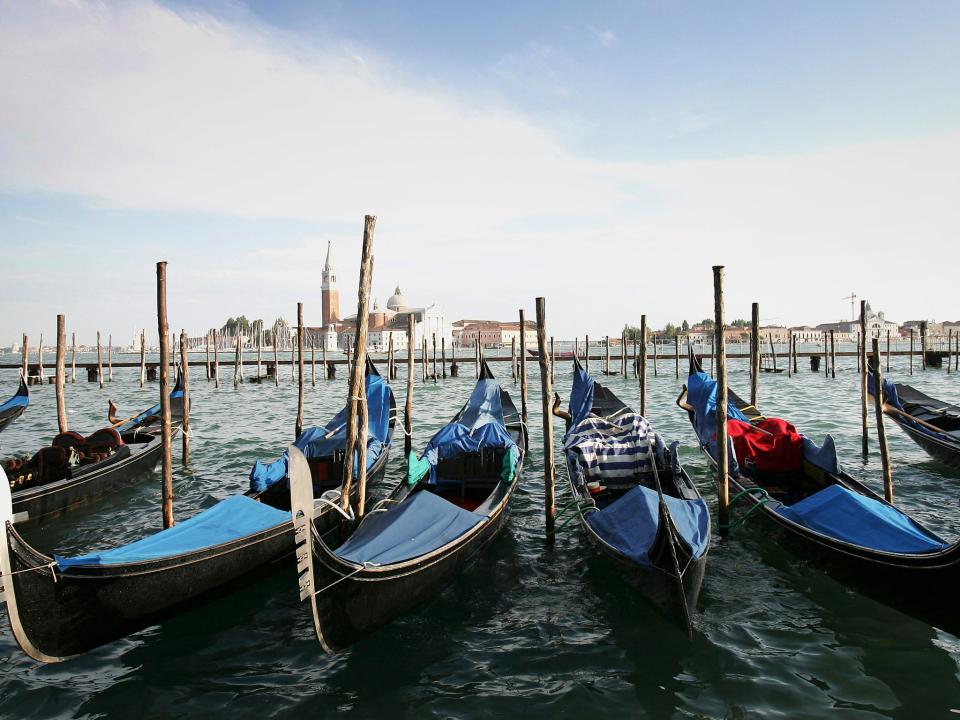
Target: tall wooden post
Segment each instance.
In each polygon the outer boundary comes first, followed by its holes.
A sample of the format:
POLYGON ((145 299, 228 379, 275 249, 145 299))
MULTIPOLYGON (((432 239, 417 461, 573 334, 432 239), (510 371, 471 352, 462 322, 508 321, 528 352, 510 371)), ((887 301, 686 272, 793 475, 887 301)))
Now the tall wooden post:
POLYGON ((159 361, 162 453, 162 509, 163 525, 166 530, 174 525, 173 509, 172 446, 169 369, 170 360, 169 353, 170 344, 167 315, 166 278, 166 261, 159 261, 157 265, 157 304, 160 357, 159 361))
POLYGON ((891 331, 887 329, 886 336, 886 372, 889 373, 890 371, 890 362, 891 340, 891 331))
MULTIPOLYGON (((719 522, 721 534, 725 534, 729 528, 729 475, 728 460, 727 415, 728 398, 727 383, 726 355, 722 340, 722 335, 724 324, 724 309, 723 286, 724 266, 713 266, 715 306, 715 331, 721 340, 718 354, 717 375, 716 423, 718 480, 719 522)), ((759 315, 758 304, 753 303, 753 313, 752 338, 755 342, 758 337, 758 319, 759 315)), ((758 344, 754 342, 752 346, 758 350, 758 344)))
POLYGON ((296 363, 296 353, 299 346, 299 338, 295 345, 291 336, 291 345, 290 349, 291 357, 291 384, 297 382, 296 377, 296 372, 297 368, 296 363))
POLYGON ((279 378, 280 370, 278 352, 278 339, 275 332, 272 335, 272 341, 274 361, 274 373, 275 387, 279 387, 279 378))
POLYGON ((441 362, 442 376, 445 380, 447 377, 446 352, 445 337, 441 337, 441 362))
POLYGON ((181 429, 182 441, 182 464, 185 466, 189 465, 190 457, 190 425, 189 421, 190 401, 189 376, 189 367, 187 347, 188 339, 185 330, 182 328, 180 336, 181 370, 183 381, 183 413, 181 429))
POLYGON ((793 339, 793 357, 792 361, 793 369, 793 373, 797 374, 798 369, 797 364, 797 340, 795 336, 793 339))
MULTIPOLYGON (((774 371, 778 370, 777 369, 777 357, 774 344, 772 338, 772 334, 768 332, 768 342, 770 349, 771 353, 772 365, 774 371)), ((825 361, 826 363, 826 356, 825 361)))
POLYGON ((479 379, 480 371, 480 337, 478 331, 478 335, 474 342, 474 356, 475 374, 477 379, 479 379))
POLYGON ((647 350, 647 329, 646 314, 641 314, 640 337, 639 385, 640 399, 640 415, 646 418, 646 372, 647 350))
POLYGON ((76 333, 72 331, 72 338, 71 343, 72 347, 71 354, 71 383, 76 383, 76 333))
POLYGON ((412 312, 408 316, 408 327, 407 338, 408 342, 407 355, 407 388, 404 418, 404 456, 408 457, 412 449, 413 395, 413 391, 414 383, 413 378, 415 365, 414 364, 414 354, 415 320, 412 312))
POLYGON ((834 331, 832 328, 830 331, 830 349, 831 359, 830 363, 831 367, 831 375, 832 379, 836 379, 836 365, 835 342, 835 336, 834 331))
POLYGON ((868 452, 868 421, 867 398, 867 377, 866 354, 866 317, 865 313, 866 301, 861 299, 860 310, 860 343, 859 354, 861 370, 860 376, 861 394, 862 438, 862 452, 865 457, 868 452))
POLYGON ((240 336, 239 333, 235 336, 234 348, 235 354, 235 360, 233 378, 233 384, 234 388, 237 388, 240 382, 239 370, 240 366, 240 336))
MULTIPOLYGON (((316 382, 316 370, 315 335, 311 334, 311 386, 315 388, 316 382)), ((388 380, 389 378, 389 367, 388 369, 388 380)), ((392 345, 391 347, 391 357, 392 355, 392 345)), ((391 336, 391 344, 392 342, 392 334, 391 336)))
POLYGON ((108 381, 113 383, 112 353, 112 334, 108 334, 108 381))
POLYGON ((511 365, 513 380, 516 385, 518 378, 517 358, 516 353, 516 336, 511 339, 511 365))
MULTIPOLYGON (((98 380, 100 389, 103 389, 104 384, 102 364, 102 353, 101 336, 100 331, 97 331, 97 360, 98 380)), ((41 344, 42 342, 42 335, 41 337, 41 344)))
POLYGON ((880 449, 883 473, 884 497, 888 503, 893 503, 893 487, 892 474, 883 419, 883 383, 880 360, 878 338, 872 338, 872 367, 875 385, 874 402, 875 408, 878 442, 880 449))
POLYGON ((21 372, 24 382, 28 382, 28 336, 23 333, 22 344, 22 363, 21 372))
POLYGON ((829 336, 825 330, 823 333, 823 357, 825 377, 830 377, 829 346, 828 347, 829 336))
MULTIPOLYGON (((951 373, 952 356, 953 334, 952 328, 948 330, 947 353, 947 374, 951 373)), ((889 348, 888 350, 888 373, 889 371, 889 348)), ((889 330, 888 332, 888 338, 889 336, 889 330)), ((889 345, 889 339, 888 341, 888 347, 889 345)))
POLYGON ((436 332, 431 333, 432 341, 432 370, 433 380, 435 384, 438 378, 437 367, 437 353, 436 332))
POLYGON ((655 332, 652 335, 653 361, 653 369, 654 377, 658 377, 658 349, 657 336, 655 332))
POLYGON ((527 396, 526 349, 526 334, 525 313, 524 309, 519 309, 520 337, 520 381, 521 391, 522 421, 526 427, 528 417, 527 396))
POLYGON ((545 518, 546 529, 549 538, 553 535, 555 520, 555 471, 552 416, 550 405, 553 396, 551 362, 547 352, 545 308, 545 298, 539 297, 535 299, 539 361, 541 380, 542 409, 544 444, 545 518))
MULTIPOLYGON (((759 400, 759 378, 760 362, 759 339, 759 303, 752 303, 751 318, 751 355, 750 360, 751 364, 750 377, 750 402, 752 406, 757 407, 759 400)), ((717 271, 715 267, 715 294, 717 285, 717 271)), ((722 278, 723 272, 723 267, 719 266, 720 277, 722 278)))
POLYGON ((925 371, 927 367, 926 357, 927 343, 927 322, 922 320, 920 325, 921 365, 921 369, 925 371))
POLYGON ((322 364, 323 372, 323 376, 325 379, 329 379, 329 371, 326 353, 326 343, 325 338, 321 346, 322 364))
POLYGON ((63 433, 68 431, 67 413, 65 403, 65 356, 66 352, 65 325, 65 317, 61 313, 57 318, 57 335, 56 358, 55 387, 59 433, 63 433))
POLYGON ((610 339, 608 334, 604 339, 605 351, 604 374, 610 375, 610 339))
MULTIPOLYGON (((41 386, 45 380, 44 368, 43 355, 43 335, 41 332, 38 348, 38 354, 39 377, 41 386)), ((102 380, 101 385, 102 387, 102 380)))
POLYGON ((788 331, 787 374, 788 378, 792 376, 792 360, 794 340, 794 335, 792 330, 788 331))
POLYGON ((421 351, 422 383, 426 383, 428 376, 428 348, 427 343, 426 334, 425 331, 422 338, 421 351))
POLYGON ((910 340, 909 363, 909 373, 912 377, 913 373, 914 353, 914 330, 912 327, 910 330, 910 340))
POLYGON ((680 375, 680 334, 678 330, 674 337, 675 341, 675 367, 676 379, 679 379, 680 375))
POLYGON ((358 301, 357 324, 352 363, 352 370, 348 401, 346 461, 344 465, 343 492, 342 499, 344 510, 349 507, 353 477, 355 453, 357 457, 357 487, 358 493, 357 516, 362 517, 365 509, 366 477, 367 418, 366 395, 364 377, 369 316, 368 309, 373 265, 372 242, 376 220, 376 216, 365 216, 358 301))
POLYGON ((208 382, 212 379, 211 363, 210 352, 210 348, 211 332, 212 331, 208 330, 205 340, 206 362, 206 378, 208 382))
POLYGON ((634 377, 637 378, 639 377, 639 358, 638 339, 635 332, 634 334, 633 341, 633 353, 632 368, 634 377))
MULTIPOLYGON (((304 360, 303 356, 304 342, 303 302, 297 302, 297 317, 298 327, 297 334, 298 364, 298 400, 297 413, 295 425, 295 439, 301 436, 303 424, 304 388, 304 360)), ((361 453, 365 458, 365 451, 361 453)))
POLYGON ((590 372, 590 350, 589 335, 585 335, 585 370, 588 375, 590 372))
POLYGON ((215 388, 219 388, 219 380, 220 376, 219 371, 219 354, 220 336, 218 330, 214 329, 213 334, 214 360, 214 378, 215 388))
POLYGON ((145 367, 145 328, 141 330, 140 337, 140 361, 139 384, 140 388, 143 389, 145 381, 146 368, 145 367))
POLYGON ((451 354, 450 377, 458 377, 459 370, 459 366, 457 362, 457 347, 459 343, 459 340, 454 340, 451 345, 451 354))
POLYGON ((625 379, 627 375, 626 350, 626 334, 624 330, 621 335, 621 374, 625 379))
POLYGON ((555 356, 554 353, 554 339, 552 335, 550 338, 550 359, 551 383, 553 383, 554 379, 555 356))

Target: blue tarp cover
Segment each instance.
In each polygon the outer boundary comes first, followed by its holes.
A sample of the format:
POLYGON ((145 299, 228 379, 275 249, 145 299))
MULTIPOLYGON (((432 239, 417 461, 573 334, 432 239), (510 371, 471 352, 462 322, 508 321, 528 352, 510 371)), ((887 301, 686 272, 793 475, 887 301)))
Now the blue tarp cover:
MULTIPOLYGON (((390 434, 389 425, 392 390, 382 376, 366 374, 365 385, 368 408, 368 440, 366 459, 368 469, 374 464, 389 443, 390 434)), ((348 410, 346 406, 324 426, 306 428, 293 444, 308 458, 328 457, 346 447, 346 426, 348 410)), ((271 485, 287 476, 288 455, 285 451, 281 458, 271 463, 256 462, 250 474, 250 489, 256 492, 261 492, 271 485)), ((359 467, 354 463, 355 477, 359 467)))
POLYGON ((349 561, 360 564, 367 562, 383 565, 402 562, 426 554, 443 546, 461 536, 483 520, 485 516, 464 510, 426 490, 420 490, 399 504, 383 512, 374 513, 367 516, 349 540, 336 550, 337 555, 349 561))
POLYGON ((882 502, 851 491, 845 487, 834 484, 791 506, 783 506, 777 510, 785 518, 825 535, 860 546, 886 552, 913 554, 925 554, 939 551, 946 547, 946 543, 940 538, 922 528, 902 512, 882 502))
POLYGON ((275 509, 242 495, 236 495, 221 501, 212 507, 179 524, 133 543, 94 554, 69 558, 53 555, 61 570, 80 565, 109 565, 141 562, 174 556, 222 544, 254 534, 290 520, 290 513, 275 509))
POLYGON ((574 372, 574 377, 569 404, 569 411, 572 417, 570 427, 575 427, 585 418, 589 415, 593 406, 594 381, 583 368, 577 365, 574 372))
MULTIPOLYGON (((659 499, 657 491, 638 485, 602 510, 586 514, 586 521, 605 541, 635 562, 642 565, 651 565, 648 552, 655 538, 659 523, 659 499)), ((709 510, 702 499, 685 500, 665 495, 665 501, 678 532, 692 548, 694 558, 699 558, 707 550, 709 534, 709 510)))
POLYGON ((493 379, 480 379, 477 384, 458 422, 451 422, 439 430, 430 440, 420 458, 430 462, 430 482, 437 482, 436 465, 440 459, 450 458, 469 453, 477 453, 482 448, 501 448, 510 450, 511 462, 514 468, 520 457, 519 449, 504 424, 499 384, 493 379))

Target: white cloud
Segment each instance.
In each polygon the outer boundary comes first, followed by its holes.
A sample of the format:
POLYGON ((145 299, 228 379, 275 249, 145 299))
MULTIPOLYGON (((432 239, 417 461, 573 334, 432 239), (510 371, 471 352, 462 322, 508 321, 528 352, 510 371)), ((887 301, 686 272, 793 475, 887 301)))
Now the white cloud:
POLYGON ((618 37, 610 30, 606 28, 600 28, 590 25, 588 29, 591 35, 599 44, 608 49, 614 47, 618 44, 618 37))
MULTIPOLYGON (((351 297, 363 213, 379 214, 375 269, 381 294, 399 282, 414 302, 440 301, 453 316, 513 316, 520 302, 531 308, 534 295, 548 296, 557 334, 613 332, 645 311, 653 324, 710 314, 710 264, 728 265, 730 315, 746 315, 751 299, 764 302, 764 314, 795 322, 828 319, 848 311, 840 297, 853 289, 893 316, 956 315, 951 291, 960 223, 960 135, 856 145, 794 156, 745 157, 655 165, 599 162, 574 156, 536 122, 495 103, 474 104, 457 95, 419 89, 372 51, 345 45, 317 50, 257 26, 227 23, 202 14, 179 14, 146 1, 115 5, 79 3, 7 5, 0 36, 0 192, 66 194, 113 208, 164 212, 187 211, 246 218, 300 219, 335 226, 343 297, 351 297), (352 244, 342 229, 356 227, 352 244), (917 277, 929 290, 917 295, 917 277)), ((185 294, 200 292, 220 312, 241 284, 262 288, 256 301, 287 306, 290 292, 314 291, 327 235, 239 257, 224 247, 223 264, 181 285, 185 294)), ((521 82, 524 68, 550 62, 550 48, 534 46, 498 66, 498 71, 521 82)))

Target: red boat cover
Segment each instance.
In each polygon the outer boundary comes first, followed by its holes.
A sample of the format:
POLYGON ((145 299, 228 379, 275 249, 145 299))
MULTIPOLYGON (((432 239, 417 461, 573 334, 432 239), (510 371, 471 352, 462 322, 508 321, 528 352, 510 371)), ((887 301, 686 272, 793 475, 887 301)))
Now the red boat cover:
POLYGON ((768 418, 754 426, 742 421, 732 419, 728 419, 728 433, 733 443, 738 462, 743 466, 749 458, 760 471, 786 472, 797 470, 802 467, 802 437, 790 423, 780 418, 768 418))

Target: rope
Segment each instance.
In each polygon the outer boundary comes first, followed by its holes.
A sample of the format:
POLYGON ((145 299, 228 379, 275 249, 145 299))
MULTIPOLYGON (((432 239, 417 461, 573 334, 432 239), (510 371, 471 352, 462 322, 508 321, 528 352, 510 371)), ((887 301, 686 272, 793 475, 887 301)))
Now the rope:
MULTIPOLYGON (((555 520, 561 518, 572 507, 577 505, 581 513, 585 512, 596 511, 599 509, 594 506, 587 503, 590 501, 583 501, 585 505, 579 506, 581 499, 576 498, 569 503, 555 516, 555 520)), ((578 516, 572 515, 552 530, 547 532, 548 535, 557 533, 578 516)))
POLYGON ((316 499, 319 504, 329 506, 341 514, 346 520, 351 521, 355 519, 352 506, 348 505, 349 513, 348 513, 337 504, 323 497, 316 499))
MULTIPOLYGON (((52 561, 44 565, 14 571, 7 573, 0 574, 0 578, 4 578, 28 572, 55 568, 57 565, 57 561, 52 561)), ((53 572, 54 579, 56 582, 56 576, 53 572)))
POLYGON ((759 493, 760 497, 752 507, 748 509, 744 515, 730 523, 718 523, 719 527, 723 529, 733 529, 741 525, 756 511, 772 499, 764 488, 758 487, 753 487, 745 489, 734 496, 728 503, 728 508, 732 506, 734 502, 742 496, 759 493))
POLYGON ((374 563, 367 561, 354 571, 341 577, 335 581, 322 588, 314 593, 315 596, 324 592, 343 581, 350 578, 366 569, 381 566, 377 563, 374 563))

